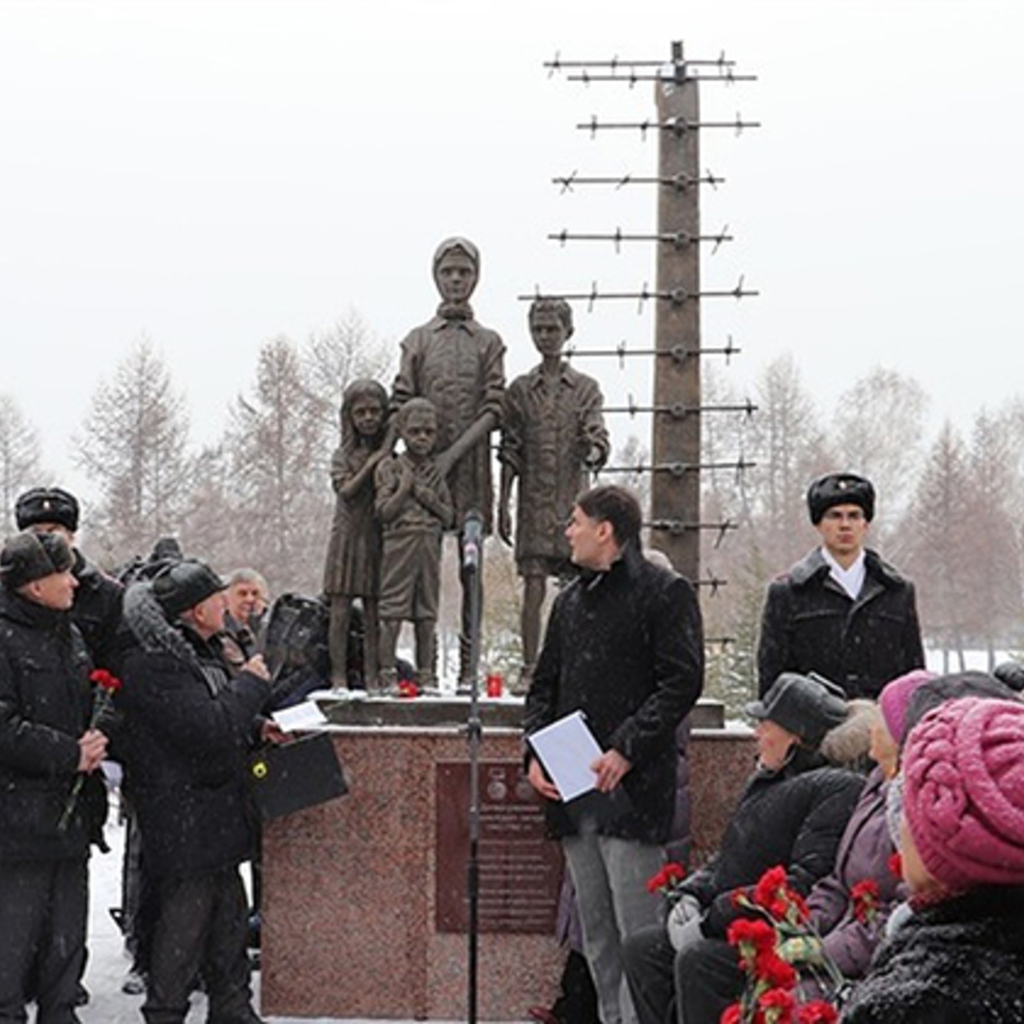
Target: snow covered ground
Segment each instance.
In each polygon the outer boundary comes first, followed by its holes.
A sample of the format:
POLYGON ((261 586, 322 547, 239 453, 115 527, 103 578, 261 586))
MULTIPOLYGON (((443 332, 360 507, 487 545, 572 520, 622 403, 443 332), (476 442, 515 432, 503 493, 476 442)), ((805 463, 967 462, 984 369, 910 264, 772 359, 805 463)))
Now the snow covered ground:
MULTIPOLYGON (((109 912, 109 908, 120 906, 120 870, 125 828, 117 823, 116 804, 112 809, 106 832, 111 851, 106 854, 94 853, 91 863, 90 923, 89 930, 89 961, 85 981, 90 993, 90 1002, 77 1011, 83 1024, 139 1024, 142 1020, 140 1008, 144 997, 124 995, 121 986, 130 964, 123 951, 122 937, 109 912)), ((187 1024, 201 1024, 206 1018, 205 998, 194 994, 187 1024)), ((336 1018, 275 1018, 267 1018, 269 1024, 336 1024, 336 1018)), ((350 1021, 346 1024, 388 1024, 388 1022, 350 1021)), ((259 977, 256 973, 253 980, 258 994, 259 977)))

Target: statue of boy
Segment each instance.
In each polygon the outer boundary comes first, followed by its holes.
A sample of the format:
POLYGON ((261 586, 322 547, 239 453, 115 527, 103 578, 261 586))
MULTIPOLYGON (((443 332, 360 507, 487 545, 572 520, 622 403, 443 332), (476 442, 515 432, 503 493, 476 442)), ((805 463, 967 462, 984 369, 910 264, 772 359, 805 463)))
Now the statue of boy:
MULTIPOLYGON (((456 514, 447 528, 462 531, 468 511, 480 512, 485 534, 491 531, 493 496, 489 434, 500 426, 505 382, 503 362, 504 345, 499 335, 475 321, 469 300, 479 278, 480 256, 475 244, 455 236, 441 243, 433 257, 433 276, 442 299, 435 318, 412 330, 402 343, 400 367, 394 383, 392 401, 398 409, 415 396, 428 398, 437 411, 437 468, 448 483, 456 514)), ((470 616, 472 605, 470 586, 480 587, 480 575, 462 563, 459 570, 462 587, 462 634, 460 638, 460 689, 470 686, 470 616)), ((460 560, 465 548, 459 539, 460 560)))
POLYGON ((507 389, 503 429, 499 451, 501 475, 497 533, 507 544, 512 542, 509 502, 514 479, 518 479, 515 545, 517 569, 524 582, 521 627, 523 654, 523 683, 528 685, 539 649, 541 612, 547 576, 565 577, 572 572, 564 529, 577 495, 590 485, 589 474, 605 465, 609 454, 609 440, 602 413, 603 398, 596 380, 573 369, 561 356, 564 345, 573 332, 572 311, 565 299, 538 297, 529 310, 529 329, 542 361, 529 372, 516 378, 507 389))
POLYGON ((436 460, 431 457, 438 432, 438 417, 431 401, 421 398, 410 399, 397 413, 397 429, 406 449, 381 461, 374 472, 375 508, 384 533, 379 607, 380 621, 380 680, 383 688, 395 686, 396 645, 402 621, 414 622, 418 682, 424 687, 433 685, 436 655, 436 629, 440 588, 441 545, 444 530, 449 528, 455 516, 450 492, 436 460))

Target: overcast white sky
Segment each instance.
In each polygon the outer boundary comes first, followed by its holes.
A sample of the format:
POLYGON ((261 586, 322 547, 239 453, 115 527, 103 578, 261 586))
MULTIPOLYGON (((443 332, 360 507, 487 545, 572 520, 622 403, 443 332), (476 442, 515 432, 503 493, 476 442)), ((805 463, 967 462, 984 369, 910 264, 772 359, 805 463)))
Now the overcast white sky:
MULTIPOLYGON (((732 287, 741 272, 761 298, 704 304, 705 343, 732 336, 743 351, 729 370, 741 388, 768 359, 788 350, 799 360, 807 383, 825 403, 877 364, 915 376, 932 396, 934 412, 966 422, 983 403, 994 406, 1024 386, 1018 241, 1022 234, 1020 117, 1024 102, 1020 57, 1024 4, 977 1, 592 0, 385 0, 334 2, 67 2, 0 0, 0 385, 43 432, 47 465, 72 482, 66 444, 87 410, 90 393, 143 332, 156 343, 188 397, 197 440, 218 436, 227 404, 251 382, 258 345, 281 332, 299 341, 355 308, 373 330, 395 342, 432 313, 436 300, 428 265, 437 241, 455 232, 475 239, 483 253, 483 278, 473 302, 480 320, 504 334, 510 377, 536 362, 517 294, 533 291, 634 290, 654 279, 654 247, 557 246, 549 231, 653 231, 655 192, 640 187, 559 193, 553 175, 653 173, 657 142, 633 132, 590 136, 573 126, 590 118, 640 120, 654 116, 653 87, 571 83, 541 67, 548 58, 667 59, 672 39, 683 39, 688 57, 728 56, 759 82, 704 86, 702 113, 729 120, 738 112, 763 124, 757 131, 704 133, 702 163, 728 182, 704 198, 704 228, 730 227, 737 240, 703 266, 705 288, 732 287)), ((653 319, 624 304, 577 311, 579 345, 650 344, 653 319)), ((608 403, 644 398, 645 376, 582 360, 581 368, 601 374, 608 403)))

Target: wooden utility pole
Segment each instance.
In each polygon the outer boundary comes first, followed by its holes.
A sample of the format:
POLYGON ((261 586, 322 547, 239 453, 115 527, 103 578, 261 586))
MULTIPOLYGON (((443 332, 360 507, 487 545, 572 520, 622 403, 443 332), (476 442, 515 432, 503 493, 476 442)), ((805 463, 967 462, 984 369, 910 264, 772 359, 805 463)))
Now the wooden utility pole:
MULTIPOLYGON (((657 411, 652 418, 652 450, 654 466, 676 468, 653 473, 651 490, 651 521, 678 525, 653 530, 651 543, 667 555, 675 569, 693 581, 700 576, 700 518, 701 388, 699 351, 701 347, 700 286, 699 129, 681 127, 677 132, 661 131, 659 141, 659 187, 657 235, 675 240, 657 242, 657 292, 673 297, 659 301, 656 309, 653 405, 657 411)), ((680 43, 673 43, 673 63, 676 74, 655 83, 658 118, 662 124, 674 122, 681 126, 700 123, 698 81, 687 76, 680 43)))

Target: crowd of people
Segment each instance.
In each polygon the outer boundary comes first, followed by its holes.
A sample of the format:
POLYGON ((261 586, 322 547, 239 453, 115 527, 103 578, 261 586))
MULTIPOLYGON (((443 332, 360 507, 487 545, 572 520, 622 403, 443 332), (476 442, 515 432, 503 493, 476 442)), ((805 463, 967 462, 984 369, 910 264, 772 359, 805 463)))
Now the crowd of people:
POLYGON ((15 512, 19 532, 0 550, 0 1022, 25 1022, 28 1004, 35 1003, 37 1024, 74 1024, 77 1007, 90 998, 82 983, 87 953, 88 861, 92 844, 104 849, 103 829, 108 810, 102 762, 113 759, 124 767, 123 802, 130 816, 120 920, 135 964, 126 985, 146 991, 141 1013, 150 1024, 182 1024, 191 992, 200 983, 208 994, 210 1024, 254 1024, 247 945, 251 907, 238 867, 257 857, 258 834, 246 791, 246 766, 254 745, 286 738, 264 714, 279 695, 255 642, 267 601, 266 585, 259 573, 242 569, 225 581, 203 562, 185 557, 173 541, 160 541, 150 558, 125 567, 124 582, 101 572, 82 555, 75 543, 80 511, 76 497, 59 488, 36 488, 18 497, 15 512))
MULTIPOLYGON (((787 967, 791 1021, 801 1002, 830 1007, 839 1021, 1024 1023, 1024 711, 1019 667, 938 677, 925 670, 913 585, 864 545, 876 499, 868 480, 845 472, 813 482, 807 504, 822 545, 769 586, 760 639, 760 696, 746 708, 756 727, 757 762, 713 858, 662 886, 667 848, 686 850, 680 780, 685 780, 686 717, 703 690, 702 618, 693 586, 641 547, 642 510, 629 490, 600 484, 577 495, 565 534, 576 575, 555 598, 525 703, 526 771, 566 855, 569 902, 580 931, 571 984, 592 990, 589 1014, 608 1024, 704 1024, 753 1019, 750 968, 736 926, 765 914, 757 893, 767 877, 804 913, 800 927, 773 950, 787 967), (531 734, 573 711, 582 711, 603 753, 592 764, 594 790, 567 803, 530 742, 531 734), (865 885, 871 886, 871 914, 857 903, 865 885)), ((0 1022, 23 1022, 33 1002, 38 1024, 72 1024, 84 1000, 89 847, 102 845, 108 798, 100 765, 112 758, 122 764, 129 825, 121 915, 143 1017, 150 1024, 183 1024, 196 985, 208 993, 210 1024, 255 1024, 247 949, 259 909, 259 835, 246 784, 248 758, 257 745, 287 739, 267 715, 293 688, 267 626, 267 583, 251 569, 225 579, 166 539, 115 579, 94 567, 76 547, 80 505, 60 488, 36 488, 16 501, 18 532, 0 550, 0 1022), (253 906, 239 871, 245 862, 254 863, 253 906)), ((322 684, 330 680, 329 604, 321 603, 323 661, 313 672, 322 684)), ((530 1010, 539 1021, 588 1024, 562 1008, 530 1010)))
POLYGON ((682 583, 670 572, 643 581, 637 509, 623 516, 624 496, 617 488, 598 488, 579 497, 566 534, 580 574, 556 599, 525 711, 527 771, 563 844, 582 927, 582 947, 596 994, 596 1006, 573 1016, 567 989, 553 1008, 531 1007, 529 1016, 542 1024, 712 1024, 757 1021, 928 1024, 1011 1024, 1024 1021, 1024 706, 1019 665, 937 677, 926 670, 913 584, 865 544, 875 507, 874 487, 855 473, 832 473, 810 484, 807 510, 822 543, 768 588, 758 649, 759 697, 745 709, 756 725, 757 762, 712 859, 701 865, 663 865, 670 830, 666 795, 678 724, 701 691, 700 618, 682 583), (597 792, 566 803, 530 742, 531 734, 576 709, 584 712, 604 752, 592 765, 597 792), (751 934, 768 943, 755 950, 751 934))

